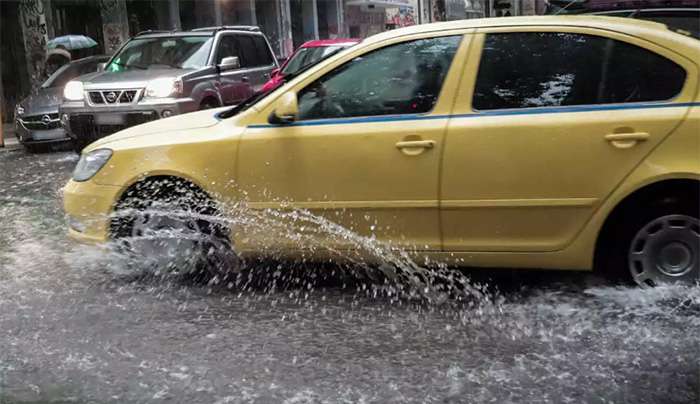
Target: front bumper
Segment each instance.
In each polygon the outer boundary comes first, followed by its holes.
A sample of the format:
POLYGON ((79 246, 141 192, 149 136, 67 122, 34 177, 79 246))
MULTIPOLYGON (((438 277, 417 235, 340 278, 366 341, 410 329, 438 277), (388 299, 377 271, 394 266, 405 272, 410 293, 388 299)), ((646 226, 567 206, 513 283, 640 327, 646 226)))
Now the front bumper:
POLYGON ((63 202, 69 228, 69 236, 78 241, 91 244, 103 243, 109 241, 109 234, 110 216, 122 190, 119 186, 98 185, 90 181, 80 182, 70 180, 63 190, 63 202))
POLYGON ((57 126, 50 126, 39 123, 27 123, 20 119, 15 119, 15 134, 19 142, 23 144, 29 144, 50 143, 70 140, 64 128, 57 126))
POLYGON ((65 102, 60 109, 61 122, 70 138, 79 139, 85 143, 97 140, 127 128, 168 116, 172 116, 195 111, 198 107, 194 100, 189 98, 181 98, 177 99, 164 99, 143 101, 130 104, 118 104, 93 106, 84 101, 72 102, 65 102))

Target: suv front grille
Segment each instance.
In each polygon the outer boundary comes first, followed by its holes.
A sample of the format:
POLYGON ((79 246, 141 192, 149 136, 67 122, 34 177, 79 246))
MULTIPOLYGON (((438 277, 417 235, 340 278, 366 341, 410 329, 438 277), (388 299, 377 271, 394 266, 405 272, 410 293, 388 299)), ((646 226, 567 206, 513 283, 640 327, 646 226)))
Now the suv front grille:
POLYGON ((58 113, 50 113, 50 114, 27 116, 19 119, 24 127, 30 130, 44 130, 57 129, 61 127, 58 113))
POLYGON ((111 90, 89 91, 88 94, 89 100, 91 104, 96 105, 133 104, 137 100, 139 91, 135 89, 131 89, 129 90, 111 90))

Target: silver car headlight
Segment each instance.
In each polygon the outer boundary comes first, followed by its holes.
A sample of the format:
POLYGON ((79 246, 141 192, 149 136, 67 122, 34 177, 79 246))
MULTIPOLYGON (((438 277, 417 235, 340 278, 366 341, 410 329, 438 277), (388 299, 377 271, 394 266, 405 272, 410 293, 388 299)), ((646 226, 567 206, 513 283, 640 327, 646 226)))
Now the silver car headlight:
POLYGON ((112 157, 112 150, 108 149, 97 149, 82 155, 73 172, 73 180, 79 182, 86 181, 93 177, 107 162, 112 157))
POLYGON ((18 104, 17 103, 15 113, 16 111, 16 116, 20 116, 24 114, 25 110, 21 104, 18 104))
POLYGON ((147 97, 156 98, 163 98, 181 95, 183 84, 181 80, 174 78, 164 77, 166 78, 158 78, 148 82, 145 92, 147 97))
POLYGON ((83 99, 84 86, 82 82, 78 81, 70 81, 65 85, 63 95, 66 100, 73 101, 79 101, 83 99))

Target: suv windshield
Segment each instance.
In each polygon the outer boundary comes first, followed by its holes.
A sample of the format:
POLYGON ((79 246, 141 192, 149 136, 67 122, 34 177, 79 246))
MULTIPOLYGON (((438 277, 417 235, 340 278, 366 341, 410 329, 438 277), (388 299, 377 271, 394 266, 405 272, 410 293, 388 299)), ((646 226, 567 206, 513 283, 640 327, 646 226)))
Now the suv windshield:
POLYGON ((213 38, 209 36, 175 36, 173 37, 141 38, 133 39, 114 57, 105 70, 112 72, 117 72, 136 69, 173 68, 182 69, 197 69, 206 65, 212 44, 213 38))

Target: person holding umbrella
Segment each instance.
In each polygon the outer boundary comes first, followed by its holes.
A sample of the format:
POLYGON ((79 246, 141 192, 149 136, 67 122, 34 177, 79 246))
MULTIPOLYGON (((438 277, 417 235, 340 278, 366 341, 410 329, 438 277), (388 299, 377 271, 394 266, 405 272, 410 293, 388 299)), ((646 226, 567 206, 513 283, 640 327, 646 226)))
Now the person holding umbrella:
POLYGON ((52 39, 47 43, 47 47, 50 52, 53 49, 63 49, 69 51, 72 55, 72 59, 80 59, 84 57, 91 56, 94 54, 93 48, 95 48, 98 44, 96 41, 89 37, 84 35, 66 35, 58 37, 52 39))
POLYGON ((49 40, 47 44, 47 51, 45 73, 45 78, 48 77, 62 66, 70 62, 74 59, 80 59, 89 56, 95 52, 86 52, 82 50, 95 48, 99 44, 90 37, 83 35, 64 35, 49 40))

